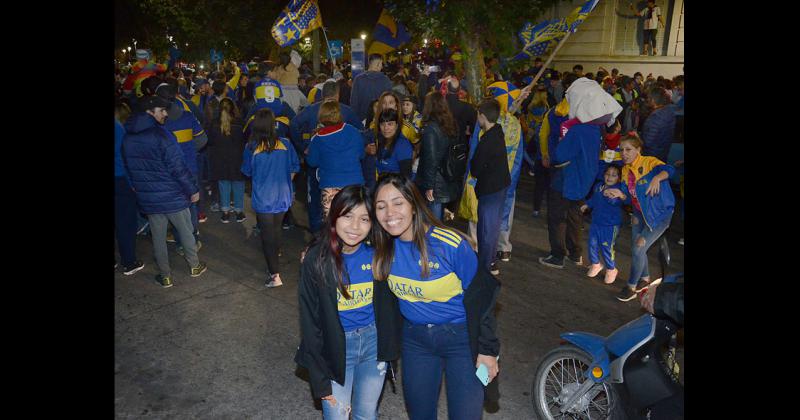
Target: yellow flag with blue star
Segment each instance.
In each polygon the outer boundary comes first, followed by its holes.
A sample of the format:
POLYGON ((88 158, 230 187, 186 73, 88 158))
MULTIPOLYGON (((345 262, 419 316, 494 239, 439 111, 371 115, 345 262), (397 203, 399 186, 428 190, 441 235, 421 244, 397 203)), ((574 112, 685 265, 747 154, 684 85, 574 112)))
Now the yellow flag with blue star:
POLYGON ((280 47, 285 47, 293 44, 306 34, 322 26, 322 17, 318 4, 313 0, 291 0, 289 4, 282 10, 272 27, 271 34, 280 47))

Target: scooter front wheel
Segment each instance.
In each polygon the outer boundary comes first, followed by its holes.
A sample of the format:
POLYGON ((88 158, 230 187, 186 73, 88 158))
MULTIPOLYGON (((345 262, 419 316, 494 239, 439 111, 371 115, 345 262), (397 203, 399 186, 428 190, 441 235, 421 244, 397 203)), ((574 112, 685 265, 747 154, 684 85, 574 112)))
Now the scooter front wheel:
POLYGON ((588 379, 584 374, 591 362, 590 356, 582 350, 572 345, 564 345, 547 353, 539 364, 532 386, 532 402, 536 416, 541 420, 578 419, 622 419, 626 417, 623 412, 617 406, 619 402, 619 395, 616 389, 612 384, 604 383, 596 385, 597 387, 580 398, 563 412, 561 411, 565 404, 570 398, 588 379))

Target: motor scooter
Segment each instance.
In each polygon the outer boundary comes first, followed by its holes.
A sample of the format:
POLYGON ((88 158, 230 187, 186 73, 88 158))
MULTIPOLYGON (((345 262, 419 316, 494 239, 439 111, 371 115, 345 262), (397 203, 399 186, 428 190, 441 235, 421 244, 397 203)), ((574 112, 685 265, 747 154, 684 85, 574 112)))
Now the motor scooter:
MULTIPOLYGON (((675 359, 677 324, 667 319, 659 319, 648 313, 617 329, 607 337, 585 332, 570 332, 561 334, 562 345, 546 354, 538 366, 532 388, 532 401, 535 413, 540 420, 567 419, 646 419, 652 407, 677 395, 683 388, 678 379, 679 367, 675 359)), ((683 278, 683 273, 664 276, 664 272, 669 263, 669 250, 666 239, 662 238, 659 248, 662 277, 652 282, 649 287, 678 281, 683 278)))

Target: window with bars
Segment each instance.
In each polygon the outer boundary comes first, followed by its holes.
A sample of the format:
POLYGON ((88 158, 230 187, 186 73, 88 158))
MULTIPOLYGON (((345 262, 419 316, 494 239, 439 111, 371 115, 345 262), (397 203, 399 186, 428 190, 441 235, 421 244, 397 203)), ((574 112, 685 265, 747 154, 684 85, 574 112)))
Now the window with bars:
MULTIPOLYGON (((614 55, 639 55, 643 53, 643 40, 644 18, 636 16, 630 9, 631 4, 637 12, 647 7, 647 1, 641 0, 634 1, 626 0, 616 0, 616 21, 614 49, 614 55)), ((659 56, 666 56, 667 44, 669 37, 669 30, 671 23, 671 12, 674 6, 674 0, 656 0, 655 3, 661 10, 662 18, 665 24, 664 27, 659 27, 656 35, 657 43, 657 51, 659 56)))

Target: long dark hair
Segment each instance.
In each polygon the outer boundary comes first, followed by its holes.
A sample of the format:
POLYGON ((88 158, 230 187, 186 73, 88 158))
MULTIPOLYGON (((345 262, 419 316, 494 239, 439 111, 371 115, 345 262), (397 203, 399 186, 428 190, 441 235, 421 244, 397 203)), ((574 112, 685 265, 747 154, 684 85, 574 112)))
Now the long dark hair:
MULTIPOLYGON (((379 178, 373 192, 373 200, 377 199, 378 193, 382 187, 390 185, 395 187, 411 205, 412 215, 413 243, 420 252, 421 274, 422 278, 426 278, 430 275, 428 252, 426 241, 427 230, 431 226, 456 232, 474 248, 474 244, 469 236, 458 230, 445 225, 431 213, 415 183, 405 176, 391 173, 385 173, 379 178)), ((373 223, 372 230, 373 242, 375 249, 373 260, 373 275, 376 280, 382 281, 388 278, 394 256, 394 237, 384 230, 380 223, 373 223)), ((371 213, 372 219, 378 221, 376 213, 371 213)))
MULTIPOLYGON (((314 269, 315 278, 321 282, 325 277, 325 270, 332 269, 337 280, 339 292, 347 299, 352 298, 346 288, 350 283, 349 275, 343 267, 343 261, 342 252, 343 242, 339 237, 335 227, 338 218, 345 215, 361 204, 365 205, 367 212, 374 221, 373 202, 366 187, 359 185, 350 185, 339 191, 334 197, 324 226, 319 237, 313 241, 310 247, 319 242, 320 250, 314 269)), ((373 227, 364 242, 370 242, 370 237, 374 229, 374 222, 373 227)))
POLYGON ((272 111, 267 108, 262 108, 256 112, 253 122, 251 124, 251 131, 249 140, 254 151, 264 151, 271 152, 275 149, 277 142, 277 138, 275 117, 272 111))
POLYGON ((448 104, 444 96, 438 90, 427 94, 425 98, 422 116, 422 124, 426 126, 432 121, 436 121, 447 137, 453 137, 457 136, 458 132, 457 126, 448 104))
POLYGON ((376 137, 378 142, 378 150, 380 151, 387 150, 389 157, 393 153, 396 141, 401 134, 403 124, 402 123, 400 115, 402 113, 390 108, 382 111, 379 116, 376 126, 379 129, 376 137), (380 129, 380 124, 384 122, 390 122, 394 120, 397 124, 397 128, 395 135, 390 138, 385 138, 380 129))

